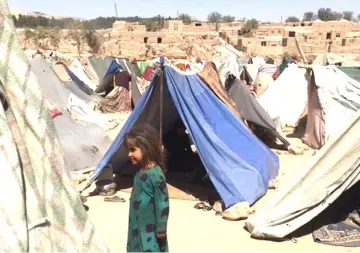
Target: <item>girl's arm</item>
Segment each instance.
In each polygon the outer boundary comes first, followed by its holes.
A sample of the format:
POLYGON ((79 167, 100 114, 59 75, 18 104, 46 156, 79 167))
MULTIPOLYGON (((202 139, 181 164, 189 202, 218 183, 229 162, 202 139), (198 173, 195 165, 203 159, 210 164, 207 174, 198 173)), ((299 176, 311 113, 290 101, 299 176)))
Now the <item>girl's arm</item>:
POLYGON ((166 233, 167 229, 167 224, 169 213, 169 199, 166 181, 164 176, 160 175, 154 175, 154 201, 155 207, 156 229, 156 233, 158 234, 162 234, 166 233))

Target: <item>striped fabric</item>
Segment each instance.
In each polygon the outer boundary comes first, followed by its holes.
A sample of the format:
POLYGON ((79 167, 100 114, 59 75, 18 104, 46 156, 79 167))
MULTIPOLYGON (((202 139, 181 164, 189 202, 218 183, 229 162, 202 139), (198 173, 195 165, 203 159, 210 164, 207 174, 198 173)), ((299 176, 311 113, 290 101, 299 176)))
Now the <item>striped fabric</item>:
POLYGON ((0 113, 0 231, 0 252, 108 252, 107 248, 97 234, 93 225, 89 220, 86 212, 72 182, 63 157, 53 122, 50 116, 36 78, 18 41, 10 12, 6 0, 0 0, 1 13, 0 18, 1 37, 0 42, 0 92, 1 96, 0 113))
POLYGON ((264 64, 259 66, 259 73, 262 73, 267 74, 272 76, 277 70, 278 66, 273 64, 264 64))

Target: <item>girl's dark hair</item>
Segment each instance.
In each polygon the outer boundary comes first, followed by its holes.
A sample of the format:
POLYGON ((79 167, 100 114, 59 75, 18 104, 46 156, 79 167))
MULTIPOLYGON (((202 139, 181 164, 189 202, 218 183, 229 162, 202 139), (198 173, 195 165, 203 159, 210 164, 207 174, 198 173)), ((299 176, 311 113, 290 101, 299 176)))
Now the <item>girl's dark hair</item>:
POLYGON ((156 130, 151 126, 147 124, 143 124, 138 126, 131 129, 125 136, 125 145, 127 145, 127 141, 129 140, 133 141, 135 146, 141 149, 143 156, 143 161, 145 164, 149 162, 154 162, 159 165, 163 172, 166 172, 166 168, 165 155, 160 144, 159 136, 156 130))

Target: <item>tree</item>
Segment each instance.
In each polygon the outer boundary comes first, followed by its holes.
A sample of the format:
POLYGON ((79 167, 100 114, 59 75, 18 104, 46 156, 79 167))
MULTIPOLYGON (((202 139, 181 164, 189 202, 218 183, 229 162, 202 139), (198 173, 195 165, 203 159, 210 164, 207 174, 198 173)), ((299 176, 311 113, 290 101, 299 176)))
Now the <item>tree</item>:
POLYGON ((357 17, 357 19, 360 23, 360 13, 357 17))
POLYGON ((318 11, 317 16, 320 20, 325 21, 332 21, 341 19, 343 15, 342 14, 342 13, 337 12, 333 11, 329 8, 320 8, 318 11))
POLYGON ((221 21, 222 15, 218 12, 213 12, 209 14, 208 17, 208 21, 212 23, 217 23, 221 21))
POLYGON ((259 26, 259 22, 255 19, 250 19, 252 20, 248 20, 241 29, 238 34, 240 36, 248 37, 252 37, 253 33, 257 30, 259 26))
POLYGON ((61 40, 62 34, 62 33, 61 29, 57 27, 57 28, 52 29, 48 30, 48 38, 51 45, 56 49, 58 49, 60 40, 61 40))
POLYGON ((84 31, 84 38, 89 47, 90 47, 93 54, 97 54, 100 50, 101 45, 100 40, 95 30, 86 30, 88 31, 84 31))
POLYGON ((300 19, 294 16, 289 16, 286 20, 285 22, 300 22, 300 19))
POLYGON ((343 13, 343 17, 345 20, 352 21, 354 20, 354 13, 351 11, 344 11, 343 13))
POLYGON ((183 21, 183 23, 187 25, 190 24, 191 24, 191 17, 187 14, 180 14, 178 18, 183 21))
POLYGON ((71 39, 75 41, 77 48, 79 56, 80 56, 82 47, 83 45, 83 38, 84 40, 83 34, 84 36, 83 32, 82 32, 78 29, 74 29, 68 32, 70 33, 68 34, 71 39))
POLYGON ((235 19, 235 17, 228 15, 224 16, 222 16, 221 20, 223 21, 221 22, 229 23, 233 22, 235 19))
POLYGON ((313 12, 309 11, 309 12, 304 13, 303 17, 303 21, 314 21, 316 17, 316 16, 313 12))
POLYGON ((30 29, 26 28, 28 29, 25 29, 24 33, 25 37, 24 36, 25 47, 26 49, 27 44, 31 44, 31 42, 34 42, 35 32, 30 29))

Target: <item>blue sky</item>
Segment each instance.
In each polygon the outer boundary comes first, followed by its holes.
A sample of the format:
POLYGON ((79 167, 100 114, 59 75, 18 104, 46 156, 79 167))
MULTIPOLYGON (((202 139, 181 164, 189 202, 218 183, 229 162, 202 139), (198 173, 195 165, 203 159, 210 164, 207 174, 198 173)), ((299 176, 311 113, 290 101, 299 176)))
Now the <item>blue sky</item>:
POLYGON ((281 15, 285 19, 287 16, 294 15, 301 18, 304 12, 309 11, 316 11, 320 8, 325 7, 338 11, 350 10, 356 12, 356 17, 360 9, 360 0, 8 0, 9 7, 18 11, 25 12, 30 12, 37 11, 46 13, 50 15, 65 16, 69 16, 81 18, 93 18, 101 16, 115 16, 114 3, 117 3, 118 13, 119 16, 134 16, 136 15, 146 17, 154 16, 159 14, 165 16, 176 16, 178 11, 181 13, 186 13, 201 20, 206 20, 207 15, 214 10, 224 15, 231 15, 237 18, 255 18, 262 21, 269 21, 273 22, 281 20, 281 15))

